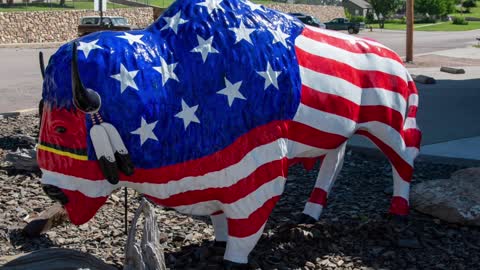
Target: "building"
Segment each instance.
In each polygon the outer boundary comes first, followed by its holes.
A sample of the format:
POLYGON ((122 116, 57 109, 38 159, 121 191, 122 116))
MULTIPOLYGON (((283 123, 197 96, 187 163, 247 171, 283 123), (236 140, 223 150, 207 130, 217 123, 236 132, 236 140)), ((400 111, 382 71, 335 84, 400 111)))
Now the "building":
POLYGON ((369 2, 365 0, 343 0, 343 5, 344 7, 351 15, 356 16, 363 16, 365 17, 368 12, 372 12, 373 14, 373 9, 369 2))

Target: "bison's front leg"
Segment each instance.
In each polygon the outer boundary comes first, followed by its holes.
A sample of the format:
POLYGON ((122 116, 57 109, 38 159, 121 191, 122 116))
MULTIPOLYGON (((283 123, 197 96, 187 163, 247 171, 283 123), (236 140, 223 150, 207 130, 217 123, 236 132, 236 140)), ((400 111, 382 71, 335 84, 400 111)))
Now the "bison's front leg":
POLYGON ((222 243, 226 243, 226 242, 228 238, 228 228, 227 219, 224 213, 222 212, 217 212, 219 213, 212 214, 210 217, 214 229, 215 239, 216 244, 222 246, 222 243))
POLYGON ((278 180, 276 179, 271 181, 272 186, 278 186, 276 192, 268 189, 271 188, 268 183, 261 187, 256 191, 245 198, 232 204, 227 205, 224 211, 227 218, 228 230, 228 236, 226 249, 224 257, 226 269, 238 269, 240 263, 246 267, 248 262, 248 256, 255 246, 260 238, 268 218, 276 203, 279 199, 283 189, 284 180, 278 180))

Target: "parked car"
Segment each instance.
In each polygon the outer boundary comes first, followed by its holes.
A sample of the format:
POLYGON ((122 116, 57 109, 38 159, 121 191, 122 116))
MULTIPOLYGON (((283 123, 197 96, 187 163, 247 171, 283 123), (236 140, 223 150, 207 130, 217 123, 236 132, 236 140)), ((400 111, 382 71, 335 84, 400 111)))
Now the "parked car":
POLYGON ((105 16, 101 18, 100 16, 89 16, 87 17, 82 17, 78 26, 78 36, 86 35, 93 32, 105 30, 118 31, 126 31, 131 30, 137 28, 129 24, 127 19, 123 17, 115 16, 105 16))
POLYGON ((363 23, 357 23, 351 22, 346 18, 336 18, 328 22, 325 23, 327 29, 338 30, 347 30, 349 34, 358 34, 360 30, 365 28, 365 24, 363 23))
POLYGON ((304 14, 302 13, 290 13, 288 14, 297 18, 305 24, 321 28, 326 28, 325 24, 323 23, 317 18, 313 16, 304 14))

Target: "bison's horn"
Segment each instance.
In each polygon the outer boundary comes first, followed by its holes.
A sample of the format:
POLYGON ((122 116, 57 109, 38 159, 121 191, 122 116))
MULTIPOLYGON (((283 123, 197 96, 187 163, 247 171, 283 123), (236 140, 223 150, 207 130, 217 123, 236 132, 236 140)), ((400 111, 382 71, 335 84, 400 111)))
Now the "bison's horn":
POLYGON ((39 53, 39 60, 41 75, 42 75, 42 79, 46 78, 45 77, 45 69, 44 62, 43 53, 41 50, 39 53))
POLYGON ((72 68, 71 67, 72 75, 72 85, 73 97, 74 105, 80 110, 86 113, 94 113, 98 111, 101 105, 101 99, 98 93, 90 89, 85 88, 81 82, 78 70, 77 47, 76 43, 74 41, 73 45, 72 68))

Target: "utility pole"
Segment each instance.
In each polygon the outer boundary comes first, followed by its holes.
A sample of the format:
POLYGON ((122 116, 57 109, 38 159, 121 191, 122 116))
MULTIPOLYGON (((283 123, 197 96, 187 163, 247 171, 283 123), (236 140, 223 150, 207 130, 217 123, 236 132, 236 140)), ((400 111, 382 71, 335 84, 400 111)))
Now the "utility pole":
POLYGON ((413 29, 414 23, 414 0, 407 0, 406 3, 406 12, 407 28, 406 35, 407 33, 406 42, 406 62, 412 62, 413 60, 413 35, 414 27, 413 29))

